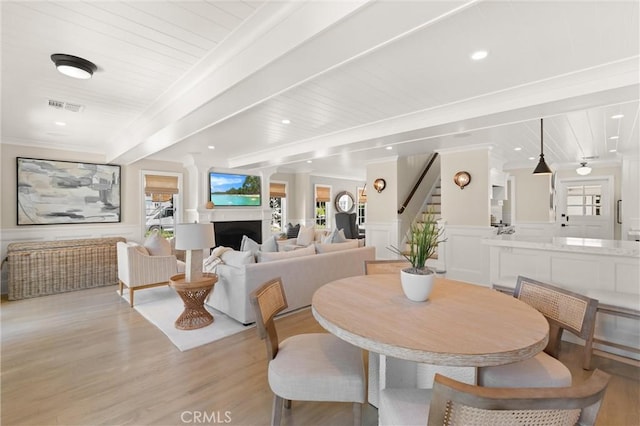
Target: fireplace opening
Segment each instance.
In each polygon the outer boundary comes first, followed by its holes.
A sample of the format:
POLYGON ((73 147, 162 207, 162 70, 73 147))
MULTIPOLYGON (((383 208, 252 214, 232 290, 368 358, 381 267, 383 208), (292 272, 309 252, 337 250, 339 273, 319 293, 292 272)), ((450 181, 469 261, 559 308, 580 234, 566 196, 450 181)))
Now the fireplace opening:
POLYGON ((244 235, 261 244, 262 242, 262 221, 258 220, 253 221, 219 221, 213 222, 216 246, 230 247, 236 250, 240 249, 243 236, 244 235))

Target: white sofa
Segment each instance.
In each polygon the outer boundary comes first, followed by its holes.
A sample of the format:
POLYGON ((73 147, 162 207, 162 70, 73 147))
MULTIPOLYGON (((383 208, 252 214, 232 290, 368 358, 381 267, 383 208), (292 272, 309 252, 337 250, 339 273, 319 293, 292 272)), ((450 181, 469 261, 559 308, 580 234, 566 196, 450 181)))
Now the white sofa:
POLYGON ((249 324, 255 322, 255 317, 249 299, 249 294, 255 289, 272 278, 281 277, 289 307, 283 312, 288 312, 310 305, 314 292, 320 287, 328 282, 342 278, 364 274, 364 260, 375 260, 375 247, 360 247, 351 249, 258 263, 251 263, 239 266, 232 266, 225 264, 218 265, 216 271, 219 279, 206 303, 216 309, 244 324, 249 324))

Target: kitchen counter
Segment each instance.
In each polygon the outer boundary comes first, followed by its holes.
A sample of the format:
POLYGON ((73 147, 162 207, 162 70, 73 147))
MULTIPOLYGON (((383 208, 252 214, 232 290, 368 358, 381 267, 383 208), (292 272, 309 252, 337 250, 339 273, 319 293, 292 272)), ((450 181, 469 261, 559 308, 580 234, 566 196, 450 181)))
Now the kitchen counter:
POLYGON ((491 246, 521 248, 579 253, 584 253, 619 256, 640 257, 640 244, 635 241, 613 240, 567 237, 549 237, 519 236, 515 234, 509 235, 497 235, 490 238, 483 239, 483 243, 491 246))
MULTIPOLYGON (((489 247, 491 285, 504 290, 514 288, 519 275, 549 283, 600 299, 611 300, 623 300, 633 309, 640 310, 640 242, 624 240, 610 240, 564 237, 520 236, 516 234, 502 235, 485 238, 481 241, 489 247)), ((638 324, 636 319, 598 315, 596 330, 596 337, 611 342, 617 342, 625 346, 638 347, 638 324)), ((597 348, 636 359, 640 358, 640 354, 634 353, 620 349, 597 345, 597 348)))

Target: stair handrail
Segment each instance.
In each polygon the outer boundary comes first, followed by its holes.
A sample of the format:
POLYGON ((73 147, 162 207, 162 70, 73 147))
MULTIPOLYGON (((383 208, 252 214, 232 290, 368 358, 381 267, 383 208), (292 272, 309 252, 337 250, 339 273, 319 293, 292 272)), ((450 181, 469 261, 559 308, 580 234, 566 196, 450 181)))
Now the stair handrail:
POLYGON ((410 202, 421 183, 435 161, 439 153, 434 152, 427 163, 427 164, 408 196, 404 202, 400 207, 397 212, 398 216, 403 213, 410 202))

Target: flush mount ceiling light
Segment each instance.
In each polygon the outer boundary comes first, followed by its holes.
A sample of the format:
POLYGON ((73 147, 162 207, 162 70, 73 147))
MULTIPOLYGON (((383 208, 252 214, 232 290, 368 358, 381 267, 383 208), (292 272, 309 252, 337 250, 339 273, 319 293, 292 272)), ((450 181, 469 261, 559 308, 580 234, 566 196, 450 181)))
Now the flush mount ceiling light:
POLYGON ((590 174, 592 170, 592 168, 588 167, 586 162, 580 162, 581 166, 576 169, 576 171, 579 175, 584 176, 590 174))
POLYGON ((541 147, 538 165, 536 167, 533 172, 533 174, 540 174, 545 175, 553 173, 545 161, 543 151, 543 119, 540 120, 541 137, 540 141, 541 147))
POLYGON ((81 79, 90 79, 93 73, 97 70, 97 66, 88 60, 75 56, 64 54, 52 54, 51 58, 59 72, 70 77, 81 79))

